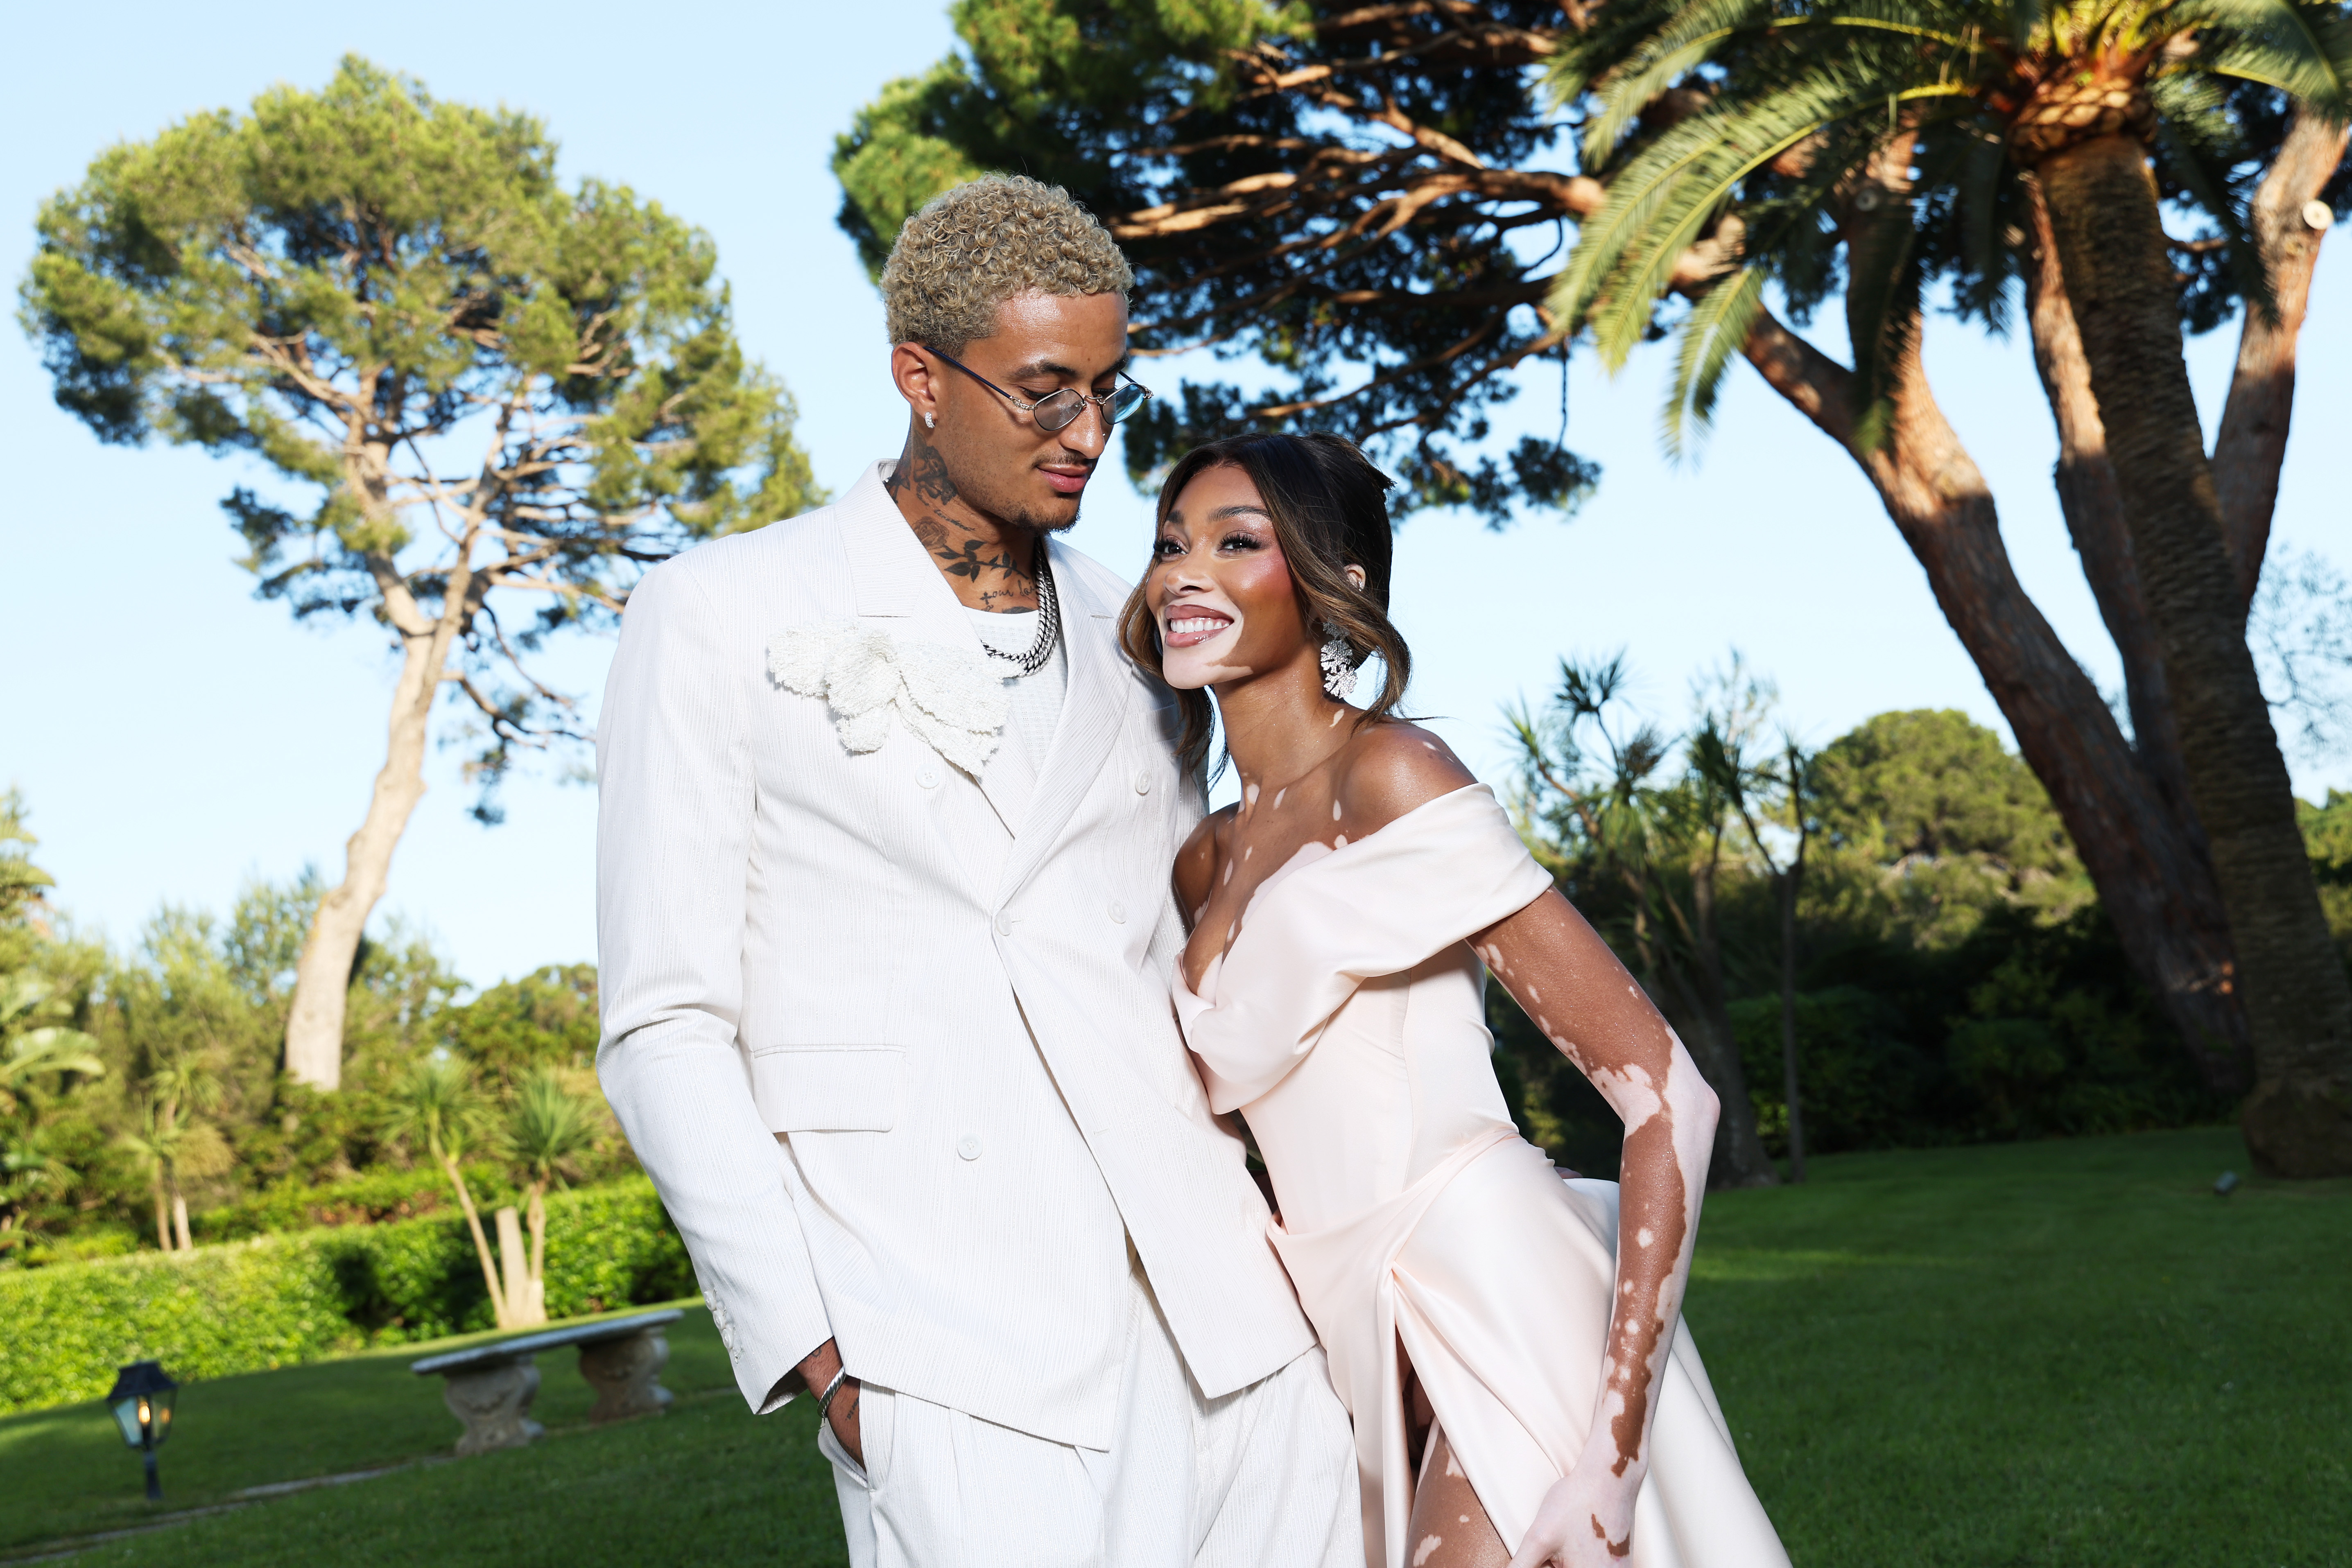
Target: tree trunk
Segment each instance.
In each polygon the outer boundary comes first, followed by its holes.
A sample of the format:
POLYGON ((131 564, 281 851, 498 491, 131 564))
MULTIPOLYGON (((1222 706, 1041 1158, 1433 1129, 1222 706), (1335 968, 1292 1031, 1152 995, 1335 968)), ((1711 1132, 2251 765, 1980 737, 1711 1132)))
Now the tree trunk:
POLYGON ((509 1305, 499 1279, 499 1270, 469 1191, 456 1160, 444 1154, 442 1163, 457 1194, 474 1244, 492 1308, 495 1324, 502 1329, 510 1325, 509 1305))
POLYGON ((174 1249, 169 1224, 168 1207, 163 1176, 159 1166, 152 1183, 154 1224, 160 1250, 168 1254, 174 1249))
POLYGON ((191 1252, 194 1247, 187 1207, 183 1194, 175 1188, 172 1194, 172 1214, 177 1251, 191 1252))
POLYGON ((2109 134, 2046 155, 2037 168, 2100 409, 2149 615, 2158 635, 2192 799, 2228 915, 2257 1074, 2242 1122, 2255 1163, 2272 1175, 2311 1176, 2352 1173, 2352 987, 2328 933, 2295 818, 2289 779, 2243 632, 2244 611, 2223 530, 2221 505, 2183 362, 2175 292, 2153 184, 2137 139, 2109 134))
POLYGON ((1709 1179, 1710 1187, 1745 1187, 1777 1185, 1779 1175, 1761 1143, 1753 1103, 1747 1085, 1737 1036, 1728 1012, 1716 901, 1716 865, 1710 862, 1693 867, 1696 1001, 1703 1036, 1711 1036, 1713 1060, 1699 1064, 1721 1103, 1709 1179))
POLYGON ((2269 317, 2250 303, 2245 309, 2236 368, 2214 444, 2212 469, 2242 613, 2253 598, 2265 552, 2291 420, 2299 331, 2307 312, 2310 287, 2326 229, 2310 225, 2302 210, 2326 184, 2345 154, 2352 125, 2327 126, 2310 111, 2297 108, 2275 160, 2259 187, 2252 208, 2252 227, 2270 277, 2276 314, 2269 317))
POLYGON ((2240 1089, 2243 1015, 2228 989, 2232 956, 2228 942, 2193 918, 2200 886, 2210 886, 2205 860, 2141 767, 2105 702, 2020 584, 2000 533, 1998 512, 1979 472, 1937 405, 1914 344, 1895 367, 1893 422, 1883 444, 1865 449, 1859 441, 1850 372, 1767 313, 1751 332, 1743 350, 1770 385, 1855 457, 1925 573, 1939 607, 1977 667, 2071 836, 2127 955, 2213 1086, 2240 1089))
MULTIPOLYGON (((2134 751, 2203 862, 2203 834, 2195 821, 2155 630, 2149 620, 2089 371, 2058 260, 2055 238, 2038 184, 2029 176, 2026 183, 2036 242, 2033 269, 2027 276, 2029 319, 2036 365, 2053 413, 2061 448, 2053 477, 2072 541, 2123 668, 2134 751)), ((2220 942, 2227 943, 2226 921, 2206 864, 2206 896, 2189 913, 2209 925, 2220 942)))
POLYGON ((530 1322, 546 1322, 544 1273, 546 1230, 546 1216, 542 1186, 533 1183, 529 1193, 526 1210, 526 1218, 530 1235, 530 1253, 529 1267, 530 1294, 529 1310, 534 1314, 530 1322))
POLYGON ((1795 908, 1799 868, 1792 866, 1779 876, 1781 936, 1781 1031, 1784 1062, 1784 1086, 1791 1183, 1803 1183, 1806 1177, 1798 1047, 1794 1002, 1796 991, 1796 938, 1795 908))
POLYGON ((530 1280, 518 1210, 510 1205, 498 1208, 494 1217, 502 1270, 503 1292, 507 1309, 506 1327, 531 1326, 545 1322, 544 1312, 532 1315, 530 1280))
POLYGON ((390 859, 425 787, 422 778, 431 706, 438 690, 452 638, 448 615, 427 621, 414 605, 394 602, 388 606, 404 643, 403 664, 391 706, 386 759, 378 773, 364 821, 348 841, 344 881, 322 897, 299 961, 286 1038, 286 1071, 298 1081, 329 1092, 339 1089, 347 994, 365 923, 386 887, 390 859))

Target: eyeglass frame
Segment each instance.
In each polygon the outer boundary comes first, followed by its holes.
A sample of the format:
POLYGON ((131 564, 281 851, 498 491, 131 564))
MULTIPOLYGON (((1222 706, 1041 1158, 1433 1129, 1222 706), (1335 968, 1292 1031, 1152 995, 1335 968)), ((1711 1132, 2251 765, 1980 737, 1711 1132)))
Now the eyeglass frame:
MULTIPOLYGON (((1031 414, 1038 428, 1050 434, 1067 429, 1083 418, 1087 406, 1091 405, 1100 411, 1107 430, 1126 416, 1113 414, 1109 403, 1127 389, 1117 387, 1104 394, 1085 393, 1074 388, 1058 388, 1045 397, 1026 402, 939 350, 923 344, 924 351, 934 355, 1003 398, 1019 411, 1031 414), (1079 398, 1079 410, 1060 425, 1047 426, 1035 417, 1036 408, 1067 392, 1079 398)), ((1130 415, 1155 394, 1123 369, 1114 372, 1141 395, 1127 412, 1130 415)))

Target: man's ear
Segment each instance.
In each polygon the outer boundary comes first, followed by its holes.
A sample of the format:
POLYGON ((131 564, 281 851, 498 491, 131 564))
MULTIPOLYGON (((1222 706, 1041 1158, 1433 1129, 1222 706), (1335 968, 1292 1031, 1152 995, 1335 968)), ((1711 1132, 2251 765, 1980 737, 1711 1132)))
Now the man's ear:
POLYGON ((936 415, 939 408, 938 385, 929 364, 915 345, 903 343, 893 346, 891 363, 892 379, 897 389, 919 418, 926 414, 936 415))
POLYGON ((1352 586, 1360 591, 1364 588, 1367 579, 1367 574, 1361 566, 1349 562, 1343 567, 1343 572, 1352 586))

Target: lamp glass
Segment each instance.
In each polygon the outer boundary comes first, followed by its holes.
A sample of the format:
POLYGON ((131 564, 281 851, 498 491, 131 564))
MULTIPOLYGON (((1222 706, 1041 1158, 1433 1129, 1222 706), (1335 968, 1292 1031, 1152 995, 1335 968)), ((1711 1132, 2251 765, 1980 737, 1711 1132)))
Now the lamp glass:
POLYGON ((127 1445, 134 1448, 158 1447, 168 1437, 177 1385, 154 1362, 142 1362, 122 1368, 107 1400, 127 1445))

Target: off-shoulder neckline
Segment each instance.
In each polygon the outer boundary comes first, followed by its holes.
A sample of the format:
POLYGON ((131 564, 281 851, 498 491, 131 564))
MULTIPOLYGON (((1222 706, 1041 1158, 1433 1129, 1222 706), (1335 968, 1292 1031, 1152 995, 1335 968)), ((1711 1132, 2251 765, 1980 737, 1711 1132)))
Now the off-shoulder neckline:
MULTIPOLYGON (((1484 791, 1493 800, 1492 788, 1483 780, 1474 780, 1412 807, 1360 838, 1346 838, 1346 841, 1306 862, 1278 870, 1254 891, 1240 917, 1240 924, 1230 940, 1210 958, 1202 974, 1202 984, 1208 984, 1223 963, 1246 936, 1260 904, 1280 888, 1367 845, 1419 815, 1472 791, 1484 791)), ((1192 988, 1185 960, 1190 940, 1178 953, 1173 979, 1198 1000, 1201 994, 1192 988)))

